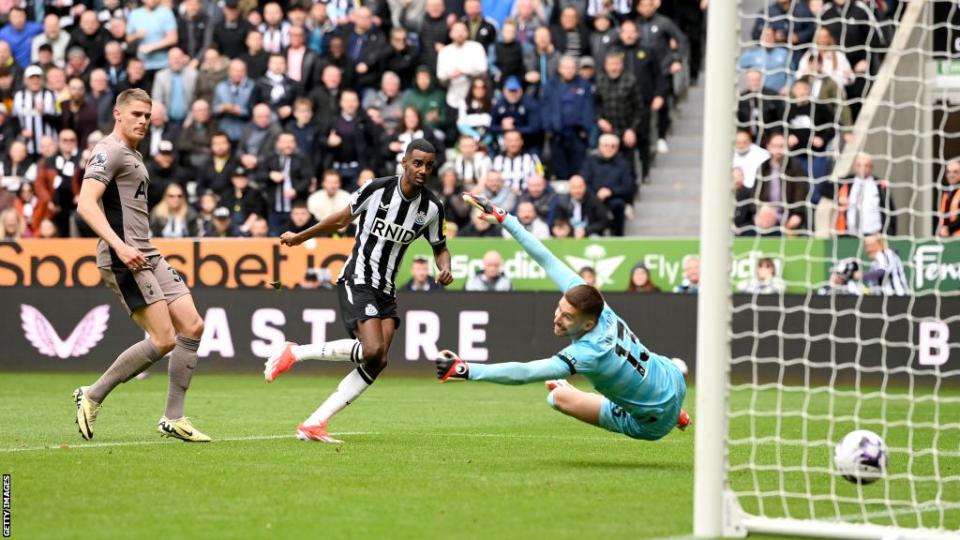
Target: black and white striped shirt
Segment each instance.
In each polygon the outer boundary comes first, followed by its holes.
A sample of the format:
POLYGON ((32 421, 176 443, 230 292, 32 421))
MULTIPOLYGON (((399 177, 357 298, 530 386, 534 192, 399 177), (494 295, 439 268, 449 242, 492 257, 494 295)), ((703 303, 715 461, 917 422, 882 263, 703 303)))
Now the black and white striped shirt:
POLYGON ((396 290, 395 279, 405 251, 416 238, 425 235, 429 243, 436 248, 445 246, 443 205, 431 191, 424 189, 412 199, 406 199, 400 189, 400 176, 391 176, 373 180, 352 195, 350 203, 350 210, 354 217, 359 216, 355 243, 351 254, 337 280, 348 285, 365 284, 393 296, 396 290))
POLYGON ((888 248, 880 251, 874 256, 868 275, 874 275, 881 294, 888 296, 903 296, 909 294, 909 288, 901 259, 894 250, 888 248), (882 270, 882 277, 879 275, 882 270))
POLYGON ((14 93, 12 114, 18 118, 21 128, 32 132, 32 136, 26 140, 28 152, 37 155, 40 151, 40 142, 43 137, 48 135, 56 138, 56 130, 51 122, 54 116, 57 115, 55 93, 43 87, 39 92, 32 92, 25 88, 14 93))
POLYGON ((544 170, 543 166, 539 158, 535 154, 529 153, 523 153, 513 157, 502 154, 497 155, 492 162, 492 169, 501 172, 504 184, 504 186, 521 191, 525 190, 527 178, 533 174, 543 174, 544 170))

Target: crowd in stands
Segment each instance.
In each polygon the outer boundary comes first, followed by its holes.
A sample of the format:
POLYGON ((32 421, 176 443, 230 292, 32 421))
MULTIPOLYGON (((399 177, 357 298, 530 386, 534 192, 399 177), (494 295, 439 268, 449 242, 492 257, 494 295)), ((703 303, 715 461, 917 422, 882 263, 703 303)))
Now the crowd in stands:
MULTIPOLYGON (((871 85, 889 48, 903 4, 895 1, 834 0, 830 2, 794 0, 774 0, 755 15, 751 32, 756 44, 743 50, 739 62, 742 78, 737 113, 738 130, 733 161, 732 186, 737 204, 733 221, 737 234, 747 236, 794 236, 818 233, 866 237, 873 234, 896 235, 898 231, 891 180, 874 176, 874 156, 862 153, 855 156, 852 174, 831 183, 830 176, 837 156, 852 139, 852 130, 871 85)), ((932 232, 939 237, 960 236, 960 160, 943 163, 944 179, 939 191, 932 232)))
POLYGON ((400 159, 409 141, 423 137, 437 146, 440 169, 431 187, 444 202, 450 235, 494 236, 502 234, 471 214, 458 195, 464 190, 481 191, 515 214, 538 238, 623 235, 635 196, 656 152, 668 152, 667 136, 679 78, 685 73, 696 83, 702 57, 704 0, 467 0, 276 1, 228 0, 72 0, 21 0, 0 6, 0 210, 3 214, 2 238, 89 236, 93 234, 75 214, 75 201, 93 145, 112 130, 114 97, 127 88, 145 89, 154 98, 149 131, 139 147, 151 179, 148 198, 154 237, 263 237, 308 227, 344 205, 349 193, 376 177, 397 174, 400 159))

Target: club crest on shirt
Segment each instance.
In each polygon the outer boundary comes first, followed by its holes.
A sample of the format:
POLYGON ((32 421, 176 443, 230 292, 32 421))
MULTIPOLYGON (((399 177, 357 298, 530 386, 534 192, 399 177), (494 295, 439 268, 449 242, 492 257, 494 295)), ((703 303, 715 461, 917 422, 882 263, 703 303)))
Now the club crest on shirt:
POLYGON ((98 152, 93 155, 88 164, 88 168, 100 172, 105 172, 106 168, 107 160, 105 152, 98 152))
POLYGON ((427 217, 426 213, 422 211, 418 211, 416 215, 414 220, 416 225, 423 225, 426 223, 427 217))

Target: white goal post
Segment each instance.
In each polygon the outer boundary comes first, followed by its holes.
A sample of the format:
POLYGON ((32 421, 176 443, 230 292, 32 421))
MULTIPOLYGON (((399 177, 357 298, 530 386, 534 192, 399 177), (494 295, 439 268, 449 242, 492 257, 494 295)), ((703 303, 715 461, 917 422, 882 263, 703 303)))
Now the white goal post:
MULTIPOLYGON (((900 228, 879 237, 902 259, 908 294, 897 297, 880 286, 851 279, 850 295, 831 288, 832 271, 843 259, 857 259, 863 272, 873 268, 865 239, 872 234, 838 235, 840 215, 830 193, 819 209, 807 199, 811 225, 816 211, 825 212, 817 223, 832 228, 786 238, 777 236, 734 240, 733 216, 737 202, 731 189, 738 100, 744 72, 737 63, 746 47, 757 44, 740 31, 754 11, 773 2, 711 0, 707 23, 700 229, 700 280, 697 336, 693 534, 699 538, 742 537, 752 534, 859 539, 960 539, 960 237, 938 237, 939 198, 948 190, 944 170, 950 160, 960 158, 960 2, 934 7, 940 0, 903 0, 885 28, 892 29, 883 46, 884 63, 870 66, 864 95, 843 101, 860 109, 852 124, 837 128, 837 141, 824 150, 800 149, 810 156, 828 157, 831 166, 821 178, 832 185, 851 174, 858 154, 873 158, 876 181, 892 193, 900 228), (868 486, 847 481, 833 468, 834 445, 855 428, 878 432, 889 448, 887 471, 882 479, 868 486), (735 293, 730 270, 743 263, 772 258, 786 288, 774 294, 735 293), (933 51, 934 33, 951 27, 948 45, 957 45, 952 59, 933 51), (953 93, 939 90, 955 83, 953 93)), ((778 126, 788 137, 793 126, 785 120, 778 126)), ((874 5, 876 1, 844 0, 848 3, 874 5)))

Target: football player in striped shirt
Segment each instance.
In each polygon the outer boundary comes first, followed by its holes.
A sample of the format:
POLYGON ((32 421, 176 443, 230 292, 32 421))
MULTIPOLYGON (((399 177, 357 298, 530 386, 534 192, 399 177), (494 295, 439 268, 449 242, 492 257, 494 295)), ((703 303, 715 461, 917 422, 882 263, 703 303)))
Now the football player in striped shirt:
POLYGON ((438 270, 436 281, 444 286, 452 283, 451 256, 445 245, 443 204, 425 185, 434 171, 436 163, 434 147, 423 138, 409 142, 402 159, 402 175, 375 179, 354 193, 347 207, 300 233, 285 232, 281 237, 281 244, 296 246, 311 238, 341 230, 358 217, 356 242, 338 280, 341 315, 351 338, 304 345, 287 342, 278 353, 266 361, 264 375, 270 383, 300 360, 348 361, 358 365, 339 384, 336 390, 311 416, 298 426, 296 435, 299 439, 337 444, 342 442, 328 434, 328 422, 337 413, 360 396, 386 367, 389 348, 400 321, 397 313, 395 279, 405 251, 416 238, 424 235, 432 246, 438 270))

